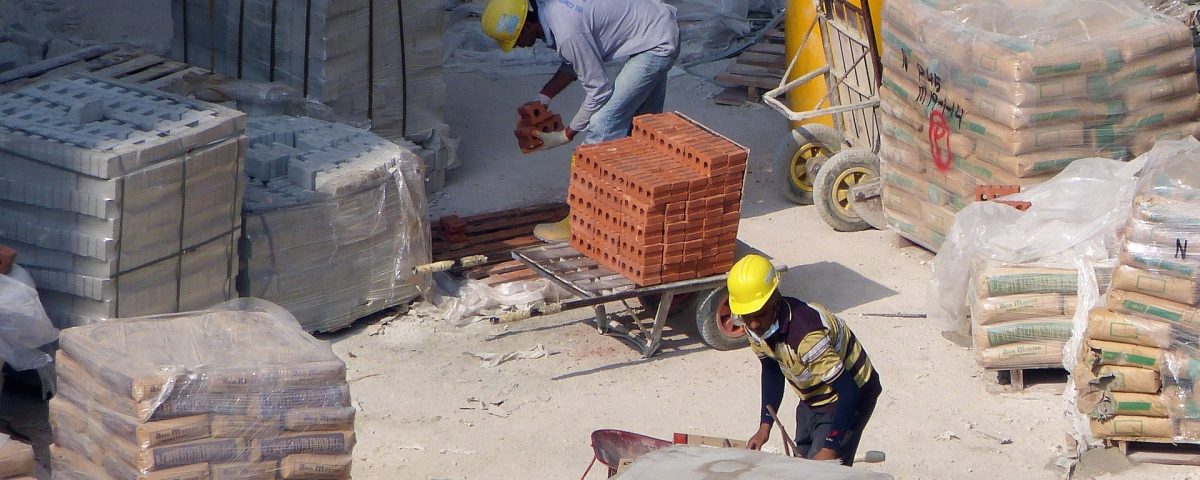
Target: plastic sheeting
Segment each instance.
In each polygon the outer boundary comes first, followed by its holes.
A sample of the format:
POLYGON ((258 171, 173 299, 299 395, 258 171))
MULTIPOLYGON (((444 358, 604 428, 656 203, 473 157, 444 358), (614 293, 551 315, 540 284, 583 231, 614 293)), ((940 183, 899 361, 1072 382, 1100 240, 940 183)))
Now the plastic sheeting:
MULTIPOLYGON (((974 202, 958 213, 942 247, 933 262, 933 274, 928 291, 927 310, 930 318, 940 323, 947 332, 965 336, 971 331, 968 311, 973 300, 968 291, 980 262, 995 262, 1008 265, 1047 265, 1079 271, 1076 257, 1098 262, 1115 257, 1119 246, 1117 233, 1128 217, 1135 183, 1133 175, 1141 164, 1095 158, 1076 161, 1052 179, 1006 199, 1029 201, 1033 205, 1024 213, 1006 205, 989 202, 974 202)), ((1076 293, 1098 292, 1098 283, 1094 280, 1075 282, 1076 293)), ((1004 294, 1043 294, 1072 293, 1068 290, 1009 290, 1004 294)), ((1080 307, 1085 305, 1082 295, 1076 302, 1080 307)), ((1094 300, 1099 293, 1089 293, 1094 300)))
POLYGON ((305 118, 265 117, 250 119, 247 134, 250 138, 246 172, 253 177, 247 190, 244 215, 244 246, 238 289, 242 295, 262 298, 278 303, 293 313, 307 331, 331 331, 346 327, 356 319, 417 297, 429 278, 412 274, 412 267, 430 262, 431 252, 424 181, 424 166, 411 144, 402 147, 365 131, 305 118))
POLYGON ((977 0, 895 0, 884 5, 883 87, 881 91, 881 166, 885 197, 897 197, 884 206, 890 226, 919 244, 937 251, 948 233, 949 219, 973 199, 975 185, 1038 184, 1077 159, 1093 157, 1125 159, 1148 150, 1157 139, 1178 139, 1200 133, 1200 92, 1197 82, 1191 30, 1179 21, 1149 8, 1139 0, 1091 0, 1064 2, 977 0))
POLYGON ((50 363, 50 357, 39 349, 43 346, 57 340, 58 332, 52 324, 41 304, 32 279, 27 272, 18 265, 14 265, 12 272, 8 275, 0 274, 0 363, 6 363, 16 370, 25 370, 38 368, 50 363))
POLYGON ((1092 437, 1152 437, 1194 442, 1200 441, 1200 392, 1195 385, 1200 379, 1200 290, 1198 286, 1200 261, 1189 249, 1200 236, 1200 142, 1193 139, 1160 143, 1144 156, 1147 162, 1132 202, 1132 214, 1126 222, 1119 263, 1104 305, 1092 310, 1078 325, 1083 331, 1079 350, 1065 359, 1075 380, 1080 425, 1087 422, 1092 437))
POLYGON ((54 434, 53 467, 56 478, 311 478, 312 472, 323 472, 319 478, 348 479, 354 436, 355 409, 351 405, 345 365, 327 344, 308 335, 287 311, 264 300, 243 298, 204 311, 117 320, 69 329, 61 335, 58 357, 58 394, 50 403, 50 418, 54 434))

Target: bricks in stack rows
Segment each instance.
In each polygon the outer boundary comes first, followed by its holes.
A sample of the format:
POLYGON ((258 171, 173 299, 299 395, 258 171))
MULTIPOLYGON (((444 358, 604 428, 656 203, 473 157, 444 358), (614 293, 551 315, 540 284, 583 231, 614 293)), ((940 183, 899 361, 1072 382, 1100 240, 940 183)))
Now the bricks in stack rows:
POLYGON ((740 212, 741 191, 747 153, 745 149, 677 114, 670 113, 638 117, 634 122, 633 137, 578 147, 574 161, 567 200, 571 207, 572 245, 599 263, 645 285, 722 273, 731 266, 740 212))
POLYGON ((514 133, 523 152, 528 153, 543 144, 542 140, 535 135, 534 131, 540 131, 545 133, 564 130, 564 125, 560 115, 552 113, 546 105, 536 101, 526 103, 518 107, 518 121, 517 128, 514 133))

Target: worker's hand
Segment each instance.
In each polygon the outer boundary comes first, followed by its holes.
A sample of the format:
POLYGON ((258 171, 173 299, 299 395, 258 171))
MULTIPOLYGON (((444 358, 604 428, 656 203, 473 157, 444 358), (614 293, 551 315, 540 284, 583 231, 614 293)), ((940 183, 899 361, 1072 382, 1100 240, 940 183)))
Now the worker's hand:
POLYGON ((537 97, 533 100, 542 104, 549 107, 552 98, 542 93, 538 93, 537 97))
POLYGON ((747 448, 753 450, 760 450, 765 443, 769 440, 770 430, 770 426, 766 424, 761 424, 758 430, 747 442, 747 448))
POLYGON ((574 133, 569 127, 561 131, 548 132, 534 131, 535 136, 542 140, 543 144, 534 150, 538 151, 547 150, 570 143, 574 135, 574 133))
POLYGON ((840 457, 837 451, 829 448, 823 448, 817 452, 810 460, 822 461, 829 460, 839 460, 840 457))

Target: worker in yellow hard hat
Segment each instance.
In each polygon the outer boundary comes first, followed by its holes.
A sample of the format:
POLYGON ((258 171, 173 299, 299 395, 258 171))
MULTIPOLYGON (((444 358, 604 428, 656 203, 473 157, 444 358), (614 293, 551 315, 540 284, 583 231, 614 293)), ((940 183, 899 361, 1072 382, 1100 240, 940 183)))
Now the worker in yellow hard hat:
POLYGON ((746 329, 752 350, 760 358, 762 387, 760 422, 757 431, 748 442, 748 448, 757 450, 768 440, 773 422, 768 406, 778 412, 783 396, 785 378, 802 401, 797 405, 795 439, 798 455, 814 460, 838 460, 845 465, 852 465, 863 430, 871 416, 882 389, 878 375, 861 344, 845 323, 822 306, 782 295, 779 291, 780 280, 776 269, 765 257, 749 254, 734 265, 728 274, 729 305, 735 321, 746 329))
MULTIPOLYGON (((679 32, 675 8, 658 0, 491 0, 485 8, 481 20, 483 32, 495 40, 505 53, 516 47, 530 47, 539 39, 558 52, 562 59, 561 65, 537 95, 537 100, 549 106, 551 99, 578 79, 585 92, 584 102, 562 132, 534 132, 544 143, 539 149, 549 149, 570 143, 578 133, 585 132, 583 143, 595 143, 629 136, 634 115, 663 112, 668 74, 679 54, 679 32), (620 72, 613 78, 605 71, 604 63, 620 58, 627 58, 620 72)), ((569 227, 565 219, 555 224, 540 224, 534 233, 543 240, 560 241, 569 237, 569 227)))

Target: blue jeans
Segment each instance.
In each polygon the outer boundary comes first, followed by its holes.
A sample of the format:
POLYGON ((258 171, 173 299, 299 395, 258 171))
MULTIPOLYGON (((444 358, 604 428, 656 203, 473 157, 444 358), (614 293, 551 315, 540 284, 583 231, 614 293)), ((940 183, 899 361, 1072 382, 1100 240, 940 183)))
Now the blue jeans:
POLYGON ((630 136, 632 128, 632 119, 638 115, 650 113, 662 113, 664 105, 668 73, 678 57, 678 49, 669 56, 662 56, 647 52, 639 53, 630 57, 615 78, 611 97, 591 118, 583 141, 586 145, 630 136))

